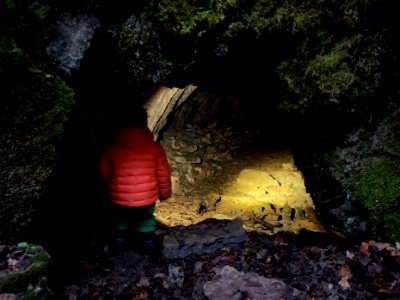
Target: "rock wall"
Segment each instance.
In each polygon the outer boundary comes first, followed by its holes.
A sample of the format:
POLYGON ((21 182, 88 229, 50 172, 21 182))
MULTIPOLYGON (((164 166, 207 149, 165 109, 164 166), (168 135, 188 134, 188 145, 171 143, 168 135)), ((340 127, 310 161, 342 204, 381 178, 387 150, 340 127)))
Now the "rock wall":
POLYGON ((248 144, 257 137, 257 133, 251 132, 242 127, 232 125, 238 123, 236 118, 243 118, 243 116, 238 116, 238 108, 239 104, 237 100, 230 97, 226 98, 202 92, 198 92, 175 112, 168 127, 163 130, 161 142, 168 154, 173 172, 175 185, 174 192, 179 195, 192 193, 195 188, 199 194, 201 185, 207 180, 215 176, 219 169, 221 169, 221 164, 232 163, 232 154, 236 152, 242 145, 248 144), (223 118, 219 117, 223 114, 223 118))
POLYGON ((233 97, 220 95, 198 90, 196 86, 189 85, 184 88, 170 88, 163 86, 159 87, 144 105, 148 113, 148 125, 154 134, 156 140, 160 140, 168 155, 173 172, 174 190, 175 195, 183 195, 193 192, 193 188, 198 188, 205 180, 214 176, 222 164, 232 160, 232 154, 243 145, 250 143, 258 134, 245 129, 243 125, 245 116, 238 100, 233 97))
POLYGON ((371 117, 368 121, 351 131, 342 145, 338 146, 330 151, 314 157, 309 156, 308 160, 313 159, 313 170, 306 173, 314 179, 310 186, 313 190, 313 197, 317 207, 326 215, 329 222, 350 236, 361 238, 389 239, 393 241, 399 241, 400 211, 399 207, 400 185, 400 107, 394 103, 389 106, 386 115, 371 117))

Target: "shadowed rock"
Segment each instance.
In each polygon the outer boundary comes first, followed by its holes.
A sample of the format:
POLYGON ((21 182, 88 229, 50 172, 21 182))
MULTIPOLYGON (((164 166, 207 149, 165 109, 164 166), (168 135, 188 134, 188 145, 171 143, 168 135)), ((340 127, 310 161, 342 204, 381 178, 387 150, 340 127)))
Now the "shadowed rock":
POLYGON ((307 294, 296 289, 288 287, 283 281, 276 279, 263 277, 251 272, 247 273, 241 272, 230 266, 225 266, 216 270, 216 274, 212 280, 205 283, 203 289, 207 298, 211 300, 232 300, 239 299, 268 300, 291 299, 308 299, 307 294))
POLYGON ((197 224, 175 230, 165 235, 163 242, 163 257, 167 259, 182 258, 186 257, 192 254, 198 254, 211 253, 223 247, 237 247, 247 239, 246 233, 239 219, 231 220, 224 220, 208 219, 197 224))

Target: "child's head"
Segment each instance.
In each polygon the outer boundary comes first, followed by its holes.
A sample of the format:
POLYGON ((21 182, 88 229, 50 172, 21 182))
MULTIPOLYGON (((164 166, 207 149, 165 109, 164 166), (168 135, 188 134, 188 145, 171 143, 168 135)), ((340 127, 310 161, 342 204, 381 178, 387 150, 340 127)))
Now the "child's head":
POLYGON ((147 125, 147 119, 148 117, 146 109, 139 105, 136 105, 131 108, 123 112, 121 118, 122 126, 127 127, 127 126, 131 126, 146 127, 147 125))

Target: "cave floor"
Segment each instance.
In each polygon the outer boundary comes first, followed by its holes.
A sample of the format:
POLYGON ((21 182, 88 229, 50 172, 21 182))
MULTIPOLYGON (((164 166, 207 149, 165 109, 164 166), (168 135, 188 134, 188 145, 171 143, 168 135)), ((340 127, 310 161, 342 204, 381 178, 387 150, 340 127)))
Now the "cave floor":
POLYGON ((254 151, 244 150, 239 152, 229 160, 219 162, 218 167, 213 176, 207 178, 185 195, 175 193, 169 201, 162 203, 158 202, 156 208, 156 218, 162 225, 170 227, 181 225, 185 226, 198 223, 208 218, 230 219, 239 218, 246 230, 272 235, 278 232, 288 232, 297 233, 303 229, 315 232, 325 232, 325 228, 321 224, 312 199, 306 189, 302 173, 296 168, 292 153, 285 148, 272 148, 254 151))

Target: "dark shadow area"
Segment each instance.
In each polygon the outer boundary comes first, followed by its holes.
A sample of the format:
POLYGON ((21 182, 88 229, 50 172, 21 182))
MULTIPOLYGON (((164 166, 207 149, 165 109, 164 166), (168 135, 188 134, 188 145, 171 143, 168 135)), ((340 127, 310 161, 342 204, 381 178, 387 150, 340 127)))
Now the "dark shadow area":
POLYGON ((79 258, 86 252, 91 251, 93 241, 98 245, 104 244, 109 235, 108 199, 104 190, 98 174, 99 157, 111 140, 119 124, 120 118, 129 112, 135 99, 135 92, 128 83, 114 46, 106 33, 100 31, 94 39, 82 62, 79 72, 73 75, 70 83, 76 94, 76 106, 71 112, 65 130, 63 138, 56 149, 59 155, 58 164, 47 184, 48 188, 38 216, 39 237, 54 259, 56 272, 60 269, 73 272, 78 268, 79 258))
POLYGON ((59 164, 50 179, 41 211, 40 226, 40 234, 46 249, 51 253, 56 268, 71 272, 78 267, 79 257, 92 239, 104 239, 107 235, 108 226, 107 207, 107 198, 102 189, 102 185, 98 177, 97 168, 100 148, 95 144, 91 144, 87 134, 76 120, 72 116, 65 134, 63 142, 60 146, 60 159, 59 164))

